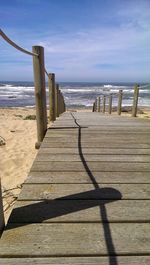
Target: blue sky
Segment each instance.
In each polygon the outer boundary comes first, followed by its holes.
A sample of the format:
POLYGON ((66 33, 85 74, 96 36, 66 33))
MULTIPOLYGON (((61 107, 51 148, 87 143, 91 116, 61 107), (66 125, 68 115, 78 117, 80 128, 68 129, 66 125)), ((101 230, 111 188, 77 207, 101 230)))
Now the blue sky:
MULTIPOLYGON (((55 72, 58 81, 108 81, 118 82, 122 81, 145 82, 150 82, 150 0, 4 0, 0 0, 0 21, 1 29, 15 42, 26 49, 32 50, 32 45, 42 45, 45 49, 45 64, 48 72, 55 72)), ((1 38, 0 43, 0 80, 23 80, 27 81, 33 80, 32 57, 24 54, 14 49, 1 38)))

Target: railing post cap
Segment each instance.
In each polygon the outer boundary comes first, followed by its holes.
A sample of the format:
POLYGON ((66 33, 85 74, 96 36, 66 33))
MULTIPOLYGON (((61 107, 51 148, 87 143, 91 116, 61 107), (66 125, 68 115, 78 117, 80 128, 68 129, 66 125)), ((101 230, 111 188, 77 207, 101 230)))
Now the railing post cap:
POLYGON ((55 75, 55 73, 47 73, 50 75, 55 75))
POLYGON ((42 46, 37 45, 33 45, 32 48, 36 48, 43 49, 45 48, 42 46))
POLYGON ((55 73, 48 73, 48 77, 54 79, 55 79, 55 73))

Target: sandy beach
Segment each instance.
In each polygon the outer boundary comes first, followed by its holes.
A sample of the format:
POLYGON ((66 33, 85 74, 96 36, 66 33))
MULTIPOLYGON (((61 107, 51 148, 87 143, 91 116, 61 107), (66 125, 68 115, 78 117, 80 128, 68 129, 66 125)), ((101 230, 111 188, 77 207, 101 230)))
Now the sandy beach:
MULTIPOLYGON (((0 133, 1 139, 6 144, 0 146, 0 166, 1 172, 0 176, 1 180, 3 195, 3 201, 6 221, 7 221, 15 201, 21 190, 22 185, 26 178, 30 169, 37 152, 35 148, 36 137, 36 120, 30 120, 29 115, 35 115, 35 109, 27 108, 0 108, 0 133)), ((139 108, 143 110, 143 114, 138 114, 138 118, 146 118, 150 119, 150 109, 146 108, 139 108)), ((76 110, 78 109, 73 109, 69 111, 91 111, 91 109, 84 109, 76 110)), ((132 114, 124 112, 122 115, 125 116, 125 115, 129 116, 132 114)))
POLYGON ((35 148, 36 134, 36 120, 23 120, 29 115, 35 115, 35 109, 17 108, 6 108, 4 109, 0 109, 0 133, 1 139, 6 144, 0 146, 0 166, 1 172, 0 176, 1 180, 3 195, 3 200, 5 215, 6 220, 9 215, 12 208, 13 204, 17 197, 20 192, 22 183, 24 182, 26 178, 37 152, 35 148))

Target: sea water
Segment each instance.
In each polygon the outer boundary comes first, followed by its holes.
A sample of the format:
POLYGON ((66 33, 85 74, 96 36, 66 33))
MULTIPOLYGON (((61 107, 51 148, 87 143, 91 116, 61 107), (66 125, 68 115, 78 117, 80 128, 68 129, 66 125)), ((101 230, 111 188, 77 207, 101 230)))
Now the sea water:
MULTIPOLYGON (((131 106, 133 101, 134 85, 133 83, 103 83, 73 82, 69 82, 65 83, 60 81, 60 88, 64 96, 66 104, 68 108, 87 108, 91 107, 95 99, 99 96, 113 94, 113 106, 117 106, 117 94, 120 89, 124 90, 123 91, 123 106, 131 106)), ((34 86, 33 82, 12 82, 8 81, 2 82, 0 80, 0 107, 31 107, 35 106, 34 86)), ((140 88, 139 99, 139 106, 150 107, 150 86, 140 88)), ((46 83, 47 101, 48 105, 48 88, 46 83)))

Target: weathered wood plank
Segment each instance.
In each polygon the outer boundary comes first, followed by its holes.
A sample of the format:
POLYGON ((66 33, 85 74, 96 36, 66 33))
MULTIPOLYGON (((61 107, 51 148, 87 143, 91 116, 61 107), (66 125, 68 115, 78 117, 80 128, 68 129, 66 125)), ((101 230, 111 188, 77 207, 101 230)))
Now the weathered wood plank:
MULTIPOLYGON (((88 119, 92 118, 93 119, 97 118, 95 119, 103 119, 107 120, 110 119, 109 114, 106 113, 105 116, 101 113, 93 113, 91 109, 91 112, 88 112, 88 115, 86 111, 84 112, 76 112, 71 114, 71 116, 73 116, 77 119, 84 119, 84 118, 88 119)), ((136 119, 130 116, 131 117, 127 116, 123 116, 122 119, 123 120, 136 120, 136 119)), ((114 112, 114 115, 112 117, 113 120, 119 120, 120 116, 119 118, 114 112)))
POLYGON ((125 126, 126 124, 135 126, 139 125, 150 126, 148 120, 131 118, 120 117, 116 118, 105 116, 107 117, 99 116, 101 117, 96 116, 98 117, 87 117, 80 119, 76 119, 76 123, 74 120, 75 119, 70 120, 64 119, 60 120, 56 120, 55 124, 51 125, 53 126, 51 127, 58 126, 58 124, 62 125, 71 124, 75 125, 75 124, 79 126, 86 124, 89 126, 98 125, 105 125, 109 124, 109 126, 112 125, 119 125, 125 126))
MULTIPOLYGON (((73 116, 76 120, 85 120, 86 117, 86 120, 90 120, 92 118, 93 121, 94 119, 101 120, 106 120, 104 121, 110 120, 110 118, 108 114, 106 113, 105 117, 102 113, 92 113, 92 109, 90 113, 89 111, 87 114, 86 110, 84 113, 78 113, 80 112, 75 113, 71 113, 70 117, 69 115, 62 115, 61 119, 62 117, 64 120, 72 118, 73 120, 73 116)), ((132 121, 136 121, 138 120, 134 118, 130 116, 131 117, 127 116, 122 116, 122 119, 116 115, 113 115, 112 118, 112 120, 122 120, 127 121, 127 120, 132 121)), ((146 118, 145 120, 147 121, 146 118)))
POLYGON ((18 201, 13 210, 10 218, 8 223, 24 223, 57 222, 104 222, 150 222, 150 200, 118 200, 114 201, 90 200, 53 200, 51 201, 18 201), (107 213, 107 216, 102 216, 100 212, 100 205, 105 205, 107 213))
MULTIPOLYGON (((52 224, 29 224, 25 226, 21 226, 21 224, 8 225, 6 230, 1 239, 0 244, 0 257, 21 256, 33 257, 48 256, 84 256, 95 256, 99 255, 102 256, 110 254, 114 254, 114 250, 110 247, 108 252, 106 241, 104 233, 104 229, 108 229, 108 225, 99 223, 85 223, 83 224, 77 223, 66 224, 60 223, 52 224)), ((112 240, 115 250, 115 254, 120 255, 143 255, 150 254, 150 224, 136 223, 110 223, 109 226, 110 232, 108 240, 112 240)))
MULTIPOLYGON (((28 258, 30 257, 24 258, 16 258, 10 257, 12 258, 0 258, 0 265, 46 265, 50 265, 54 264, 57 265, 61 264, 66 265, 108 265, 110 264, 109 259, 108 257, 68 257, 44 258, 46 257, 38 258, 28 258)), ((149 265, 150 263, 150 256, 117 256, 117 259, 118 265, 149 265)))
MULTIPOLYGON (((128 132, 131 133, 148 133, 150 129, 149 127, 144 127, 146 126, 141 127, 137 126, 136 127, 129 125, 131 126, 127 126, 123 127, 119 126, 99 125, 101 126, 89 127, 82 127, 82 133, 87 134, 91 133, 94 134, 94 133, 96 134, 100 132, 108 134, 115 133, 115 132, 119 133, 123 132, 124 133, 128 132), (138 128, 138 132, 137 130, 138 128)), ((56 126, 54 127, 55 126, 48 128, 47 133, 47 134, 56 133, 54 132, 59 133, 78 133, 79 128, 78 127, 74 128, 68 128, 70 129, 63 127, 65 128, 60 127, 60 128, 56 126)))
MULTIPOLYGON (((150 143, 141 143, 133 142, 128 144, 128 142, 125 142, 123 141, 119 143, 117 141, 115 142, 107 142, 109 141, 101 142, 96 142, 92 141, 94 142, 82 142, 81 147, 84 148, 95 148, 93 147, 100 148, 108 148, 112 149, 116 148, 121 149, 136 149, 134 148, 140 149, 138 148, 146 149, 150 149, 150 143)), ((52 142, 54 141, 48 142, 44 140, 42 143, 41 147, 44 148, 64 148, 76 148, 78 147, 78 143, 77 141, 75 142, 65 141, 65 142, 60 141, 52 142)))
POLYGON ((130 118, 125 120, 125 119, 122 118, 124 117, 120 117, 120 119, 112 119, 110 116, 109 119, 102 119, 101 116, 98 120, 98 118, 90 118, 90 116, 87 120, 87 118, 79 120, 80 119, 75 120, 78 122, 76 124, 74 120, 56 120, 55 124, 52 125, 52 129, 53 127, 62 126, 82 126, 101 126, 105 125, 114 126, 119 126, 120 123, 120 126, 127 126, 125 125, 133 126, 137 126, 142 125, 146 127, 150 127, 149 122, 141 119, 130 119, 130 118))
MULTIPOLYGON (((130 148, 131 149, 107 148, 98 148, 94 147, 96 148, 82 148, 82 152, 84 156, 86 154, 103 155, 122 155, 120 154, 129 155, 150 155, 150 148, 148 149, 142 149, 134 148, 136 149, 130 148)), ((40 148, 38 154, 73 154, 75 155, 79 154, 79 150, 77 147, 71 148, 55 148, 51 147, 47 148, 46 147, 44 148, 40 148)))
MULTIPOLYGON (((113 162, 150 162, 150 155, 135 155, 137 154, 131 155, 126 155, 122 154, 116 155, 115 154, 109 155, 85 155, 84 153, 84 157, 85 161, 95 161, 104 162, 106 161, 111 162, 115 161, 113 162)), ((80 155, 66 154, 53 154, 39 153, 36 157, 35 161, 40 161, 38 162, 45 161, 61 161, 59 162, 66 161, 71 162, 73 161, 80 162, 82 159, 80 155)))
MULTIPOLYGON (((104 135, 108 136, 112 135, 113 136, 117 135, 130 136, 142 136, 142 133, 144 136, 148 136, 149 130, 149 128, 143 128, 143 127, 138 129, 133 127, 120 127, 102 126, 98 126, 93 129, 93 127, 84 128, 81 128, 81 133, 84 137, 91 136, 101 136, 99 135, 106 136, 104 135)), ((69 135, 75 136, 79 134, 79 128, 68 128, 70 129, 64 128, 52 127, 50 128, 49 128, 45 137, 55 136, 55 135, 60 137, 61 136, 63 137, 69 135)))
POLYGON ((78 126, 76 124, 72 123, 65 123, 59 124, 61 123, 56 124, 55 122, 55 126, 53 125, 51 126, 52 130, 54 128, 58 128, 56 127, 64 129, 62 128, 68 128, 69 130, 69 128, 73 129, 74 128, 78 128, 78 126))
MULTIPOLYGON (((107 133, 104 131, 98 130, 95 132, 82 132, 81 130, 81 134, 82 138, 90 138, 92 141, 93 137, 94 139, 98 139, 102 137, 107 138, 111 137, 114 138, 119 138, 123 137, 135 139, 137 138, 139 139, 143 138, 147 138, 148 140, 149 132, 138 132, 138 133, 127 131, 126 132, 122 131, 118 132, 117 130, 116 132, 114 131, 107 133)), ((52 130, 46 134, 45 138, 60 138, 58 139, 64 138, 62 139, 67 138, 70 136, 71 136, 73 140, 74 138, 78 137, 79 132, 78 131, 78 130, 66 132, 60 131, 55 132, 55 129, 53 132, 52 130)))
POLYGON ((130 117, 125 116, 119 117, 117 115, 113 115, 111 118, 107 113, 105 116, 103 114, 95 113, 97 114, 90 112, 89 113, 85 112, 84 114, 78 113, 76 114, 72 113, 69 117, 62 115, 61 119, 58 119, 57 122, 59 122, 63 120, 64 122, 68 120, 70 120, 74 121, 74 118, 77 121, 81 121, 85 122, 90 121, 107 122, 111 121, 122 122, 138 123, 141 120, 141 123, 148 123, 148 121, 147 119, 136 119, 130 116, 130 117))
MULTIPOLYGON (((136 172, 140 171, 142 172, 150 171, 150 163, 146 163, 142 162, 142 163, 114 162, 88 162, 87 167, 88 165, 89 170, 94 171, 102 171, 100 172, 107 171, 111 171, 116 172, 121 171, 119 172, 128 171, 136 172)), ((31 171, 44 171, 42 172, 49 171, 72 171, 77 172, 82 171, 86 171, 86 167, 85 167, 84 163, 80 162, 54 162, 56 161, 50 162, 46 162, 42 161, 44 162, 34 162, 34 164, 32 166, 31 171)))
MULTIPOLYGON (((96 126, 98 127, 90 127, 82 128, 81 131, 81 135, 85 137, 93 136, 91 137, 98 136, 96 137, 100 136, 100 133, 103 136, 112 136, 117 135, 129 136, 133 136, 135 133, 135 137, 137 136, 141 137, 143 133, 144 136, 148 136, 148 134, 150 130, 150 128, 138 128, 130 127, 132 128, 127 127, 123 128, 119 127, 114 127, 104 126, 106 127, 100 126, 102 127, 96 126)), ((65 127, 63 128, 55 127, 49 129, 46 134, 45 137, 58 137, 62 136, 63 137, 67 135, 77 136, 79 133, 79 128, 69 128, 65 127)))
MULTIPOLYGON (((108 126, 107 123, 101 124, 96 123, 90 124, 87 122, 88 123, 84 123, 80 124, 81 128, 89 128, 93 129, 98 128, 98 129, 102 128, 107 125, 107 128, 114 126, 115 124, 111 123, 108 126)), ((80 127, 73 123, 56 123, 55 126, 50 127, 53 129, 55 128, 60 129, 66 129, 64 128, 72 129, 74 128, 75 129, 80 127)), ((119 125, 119 122, 118 125, 116 124, 116 128, 132 126, 132 124, 130 123, 125 123, 125 124, 123 123, 119 125)), ((133 129, 138 129, 140 125, 141 126, 143 125, 141 124, 136 123, 138 124, 133 124, 133 129)), ((148 129, 150 129, 150 125, 148 124, 144 124, 144 127, 148 129)))
MULTIPOLYGON (((79 173, 73 172, 30 172, 28 178, 26 179, 26 183, 77 183, 92 183, 92 181, 89 177, 88 173, 86 172, 77 172, 79 173)), ((129 183, 150 183, 150 173, 148 172, 99 172, 93 171, 92 173, 97 183, 129 183)))
POLYGON ((19 196, 19 200, 34 200, 51 199, 55 199, 57 198, 65 200, 78 199, 133 199, 150 199, 150 185, 148 184, 101 184, 99 185, 100 189, 94 189, 94 185, 92 184, 41 184, 24 184, 21 194, 19 196))
MULTIPOLYGON (((82 138, 81 136, 81 147, 83 143, 88 144, 90 141, 90 147, 92 144, 96 144, 98 145, 102 143, 105 144, 109 144, 111 145, 112 143, 123 144, 136 144, 138 141, 138 144, 149 144, 149 148, 150 146, 150 138, 147 137, 146 139, 144 138, 134 138, 136 137, 128 138, 128 137, 124 139, 121 137, 116 138, 110 137, 101 137, 95 138, 97 137, 91 139, 90 136, 88 140, 88 138, 82 138)), ((69 137, 63 138, 57 138, 45 137, 43 141, 45 143, 58 143, 58 140, 60 144, 65 143, 72 143, 77 145, 79 141, 78 137, 73 138, 69 137)))

